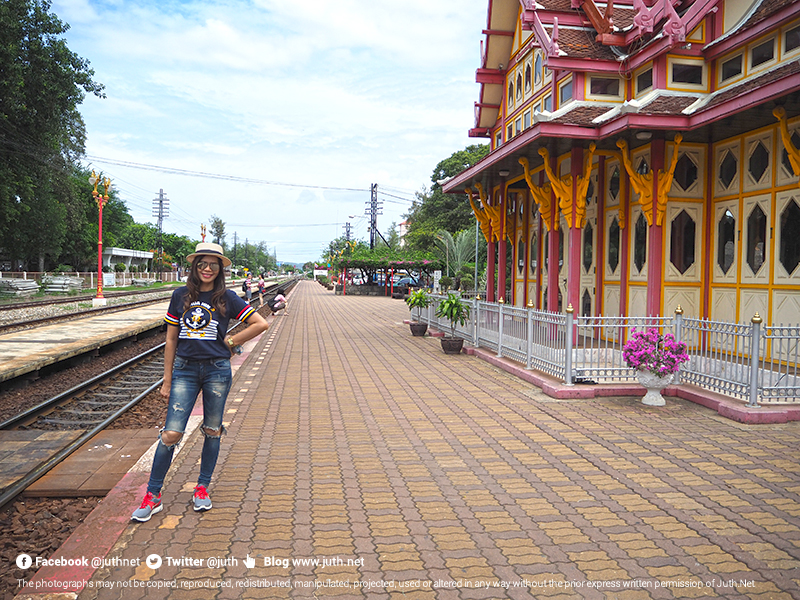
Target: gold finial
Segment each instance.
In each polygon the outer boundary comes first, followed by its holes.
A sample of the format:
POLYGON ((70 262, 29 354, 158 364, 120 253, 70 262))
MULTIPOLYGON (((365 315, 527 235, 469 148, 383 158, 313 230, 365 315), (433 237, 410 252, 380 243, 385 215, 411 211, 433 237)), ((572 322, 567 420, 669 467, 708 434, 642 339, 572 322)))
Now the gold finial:
POLYGON ((680 304, 676 307, 675 312, 675 314, 683 314, 684 311, 683 310, 680 304))
POLYGON ((499 304, 504 304, 504 298, 502 297, 500 297, 498 301, 499 304))
POLYGON ((763 320, 757 311, 752 318, 751 321, 755 324, 760 324, 764 321, 763 320))
POLYGON ((571 303, 570 303, 566 309, 566 311, 569 315, 570 314, 574 313, 574 309, 571 303))
POLYGON ((529 299, 528 304, 527 302, 527 307, 530 308, 534 308, 534 306, 532 300, 533 299, 529 299))

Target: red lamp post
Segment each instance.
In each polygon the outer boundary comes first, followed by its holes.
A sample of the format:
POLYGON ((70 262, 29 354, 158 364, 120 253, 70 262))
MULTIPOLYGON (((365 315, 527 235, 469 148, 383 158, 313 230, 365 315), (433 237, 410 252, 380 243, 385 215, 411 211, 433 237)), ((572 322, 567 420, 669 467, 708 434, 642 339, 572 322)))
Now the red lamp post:
POLYGON ((93 301, 93 306, 105 306, 107 302, 103 295, 102 248, 102 222, 103 208, 109 199, 108 192, 111 182, 107 177, 101 181, 93 170, 88 180, 93 187, 92 195, 98 207, 99 211, 98 248, 98 266, 97 289, 97 294, 93 301), (97 188, 99 182, 104 188, 104 193, 100 193, 97 188))

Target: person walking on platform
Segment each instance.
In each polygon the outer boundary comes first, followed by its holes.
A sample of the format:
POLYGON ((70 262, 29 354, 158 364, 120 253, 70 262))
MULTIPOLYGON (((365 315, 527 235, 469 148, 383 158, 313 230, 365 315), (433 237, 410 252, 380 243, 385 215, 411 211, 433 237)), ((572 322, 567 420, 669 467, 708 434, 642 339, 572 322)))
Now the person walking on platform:
POLYGON ((265 281, 263 275, 260 275, 258 282, 258 288, 259 298, 260 302, 259 307, 260 308, 264 306, 264 294, 266 290, 266 286, 265 281))
POLYGON ((246 300, 249 304, 252 299, 252 288, 253 290, 252 274, 248 273, 244 282, 243 281, 242 290, 245 292, 246 300))
POLYGON ((193 497, 194 511, 207 511, 213 507, 207 491, 218 458, 221 437, 225 430, 222 424, 225 402, 232 383, 230 357, 241 352, 241 344, 266 331, 269 325, 250 305, 226 287, 224 269, 232 264, 218 244, 201 242, 187 258, 192 264, 186 285, 174 291, 165 319, 168 326, 164 355, 164 381, 160 391, 162 397, 169 399, 166 421, 160 432, 146 494, 141 505, 132 515, 132 520, 143 522, 162 509, 161 490, 176 447, 185 433, 187 423, 199 393, 203 391, 203 424, 201 429, 205 437, 201 457, 200 473, 193 497), (228 323, 232 318, 246 323, 248 327, 232 336, 227 335, 228 323))

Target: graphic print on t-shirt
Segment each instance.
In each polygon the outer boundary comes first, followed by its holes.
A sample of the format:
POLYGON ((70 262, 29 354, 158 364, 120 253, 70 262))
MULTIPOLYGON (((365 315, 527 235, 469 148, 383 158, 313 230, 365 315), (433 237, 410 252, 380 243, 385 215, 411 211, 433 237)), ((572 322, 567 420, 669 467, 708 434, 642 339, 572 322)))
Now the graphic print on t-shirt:
POLYGON ((179 339, 194 339, 217 340, 218 322, 214 319, 215 311, 211 306, 204 302, 196 301, 183 313, 180 323, 181 327, 179 335, 179 339))

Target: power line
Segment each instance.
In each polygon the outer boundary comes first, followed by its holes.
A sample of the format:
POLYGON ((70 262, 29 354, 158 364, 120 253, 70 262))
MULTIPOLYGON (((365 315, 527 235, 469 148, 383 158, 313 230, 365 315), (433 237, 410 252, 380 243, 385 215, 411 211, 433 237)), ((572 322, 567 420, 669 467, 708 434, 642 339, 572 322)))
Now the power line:
POLYGON ((121 166, 187 176, 217 179, 262 185, 270 185, 301 188, 343 191, 368 192, 368 188, 354 188, 303 184, 280 182, 229 175, 196 171, 151 165, 87 155, 86 158, 90 160, 121 166))

